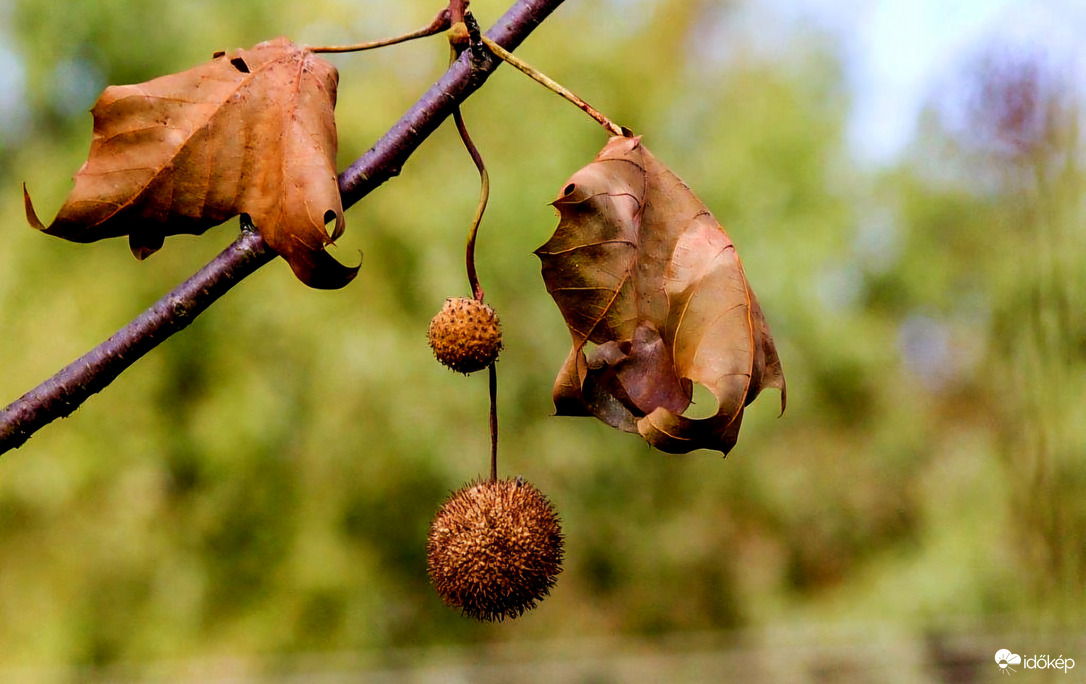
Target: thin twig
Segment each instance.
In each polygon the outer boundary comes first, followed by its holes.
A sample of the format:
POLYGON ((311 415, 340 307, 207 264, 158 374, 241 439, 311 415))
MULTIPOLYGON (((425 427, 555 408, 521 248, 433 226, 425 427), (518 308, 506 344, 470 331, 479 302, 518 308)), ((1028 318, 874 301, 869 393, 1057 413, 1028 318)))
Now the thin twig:
MULTIPOLYGON (((38 386, 0 412, 0 453, 19 447, 42 426, 70 414, 88 398, 102 389, 147 352, 184 327, 224 293, 275 256, 258 233, 243 233, 235 242, 185 283, 170 292, 118 333, 38 386)), ((478 60, 465 55, 452 64, 441 79, 368 151, 339 176, 339 187, 345 209, 399 172, 404 162, 456 107, 480 87, 501 62, 497 60, 478 60)), ((518 0, 488 33, 489 37, 511 49, 520 44, 563 0, 518 0)))

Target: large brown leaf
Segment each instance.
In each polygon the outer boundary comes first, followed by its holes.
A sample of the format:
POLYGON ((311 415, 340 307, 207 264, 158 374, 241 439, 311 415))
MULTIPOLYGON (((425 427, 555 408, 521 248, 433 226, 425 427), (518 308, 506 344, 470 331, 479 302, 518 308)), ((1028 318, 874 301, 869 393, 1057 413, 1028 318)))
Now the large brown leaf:
POLYGON ((41 225, 26 194, 27 215, 32 225, 49 234, 81 243, 128 234, 132 251, 140 260, 159 249, 167 235, 198 234, 238 214, 247 214, 271 248, 285 258, 301 281, 318 288, 340 288, 353 278, 358 269, 341 265, 323 249, 343 232, 345 224, 335 171, 337 139, 334 117, 338 75, 334 66, 282 37, 245 50, 217 54, 209 63, 140 84, 108 87, 93 108, 94 132, 88 159, 75 177, 75 186, 51 226, 41 225), (324 227, 334 221, 331 235, 324 227))
POLYGON ((720 225, 686 185, 643 146, 640 138, 612 137, 593 162, 573 174, 554 203, 561 219, 552 238, 537 250, 546 286, 562 313, 572 336, 572 348, 556 380, 553 395, 558 415, 592 415, 617 428, 642 435, 652 445, 666 452, 685 453, 702 447, 728 453, 737 439, 744 409, 765 386, 780 389, 782 413, 786 403, 786 386, 781 364, 761 310, 746 279, 734 246, 720 225), (691 404, 693 383, 703 384, 717 400, 717 412, 710 418, 694 419, 682 415, 691 404))

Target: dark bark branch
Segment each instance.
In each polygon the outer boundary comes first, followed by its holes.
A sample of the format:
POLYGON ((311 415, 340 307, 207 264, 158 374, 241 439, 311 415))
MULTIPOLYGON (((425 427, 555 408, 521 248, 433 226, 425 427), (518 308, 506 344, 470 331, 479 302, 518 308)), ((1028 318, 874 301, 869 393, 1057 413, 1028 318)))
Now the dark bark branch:
MULTIPOLYGON (((228 290, 276 256, 258 233, 246 231, 214 260, 104 342, 75 361, 0 412, 0 454, 23 444, 34 432, 54 420, 68 416, 90 396, 104 388, 132 364, 172 334, 186 327, 202 312, 228 290)), ((345 209, 400 172, 409 155, 469 96, 478 89, 501 62, 495 58, 473 59, 467 50, 403 117, 370 149, 341 174, 338 181, 345 209)), ((562 0, 521 0, 515 3, 487 34, 490 38, 510 51, 520 44, 543 20, 561 4, 562 0)))

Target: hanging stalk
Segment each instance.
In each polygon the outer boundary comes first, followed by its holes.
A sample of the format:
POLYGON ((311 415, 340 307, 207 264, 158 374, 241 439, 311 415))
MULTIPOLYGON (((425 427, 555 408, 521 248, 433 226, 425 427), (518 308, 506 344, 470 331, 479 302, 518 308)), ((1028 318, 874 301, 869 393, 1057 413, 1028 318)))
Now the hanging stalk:
POLYGON ((449 8, 444 8, 437 15, 431 23, 427 26, 400 36, 379 40, 341 46, 309 47, 310 51, 316 53, 343 53, 361 51, 385 47, 436 34, 448 29, 450 25, 450 13, 449 8))
POLYGON ((480 177, 480 196, 466 242, 465 259, 466 270, 470 288, 475 299, 481 302, 484 298, 484 291, 479 281, 475 264, 475 249, 479 227, 488 202, 490 185, 488 173, 481 155, 471 138, 469 134, 460 109, 458 107, 453 113, 454 122, 461 139, 477 169, 480 177))
MULTIPOLYGON (((480 176, 480 196, 468 235, 465 251, 465 263, 467 276, 473 297, 479 302, 483 302, 485 294, 478 277, 475 261, 475 253, 478 231, 488 202, 490 189, 489 176, 482 156, 469 134, 461 111, 458 106, 453 112, 453 119, 458 133, 480 176)), ((464 49, 471 49, 478 56, 481 51, 481 36, 478 25, 463 3, 450 3, 452 26, 449 37, 452 50, 451 59, 456 59, 464 49)), ((489 405, 489 427, 491 440, 490 459, 490 481, 497 482, 498 421, 497 416, 497 373, 495 363, 491 363, 488 369, 489 405)))

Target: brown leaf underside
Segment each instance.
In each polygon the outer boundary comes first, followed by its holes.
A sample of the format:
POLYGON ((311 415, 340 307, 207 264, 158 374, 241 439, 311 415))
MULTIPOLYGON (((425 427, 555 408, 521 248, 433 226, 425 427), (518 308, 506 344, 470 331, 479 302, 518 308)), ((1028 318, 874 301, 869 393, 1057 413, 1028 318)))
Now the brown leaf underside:
POLYGON ((282 37, 248 49, 217 54, 209 63, 140 84, 107 87, 93 108, 94 132, 88 160, 75 176, 75 186, 54 221, 46 228, 37 217, 24 188, 27 216, 32 225, 45 233, 81 243, 128 235, 132 251, 140 260, 159 249, 167 235, 200 233, 238 214, 247 214, 273 250, 285 258, 299 279, 311 286, 328 289, 342 287, 354 277, 359 267, 344 267, 324 250, 343 233, 345 224, 335 171, 337 140, 334 118, 338 74, 334 66, 282 37), (331 235, 324 226, 335 221, 331 235))
POLYGON ((552 238, 537 250, 546 286, 562 313, 572 337, 572 348, 556 380, 553 395, 558 415, 593 415, 614 427, 640 435, 657 449, 682 454, 703 447, 727 453, 736 443, 744 409, 765 386, 780 389, 782 413, 787 401, 784 375, 770 332, 729 237, 688 187, 641 144, 640 138, 612 137, 593 162, 573 174, 554 203, 561 220, 552 238), (694 382, 707 387, 719 403, 716 415, 696 420, 682 415, 690 404, 694 382))

